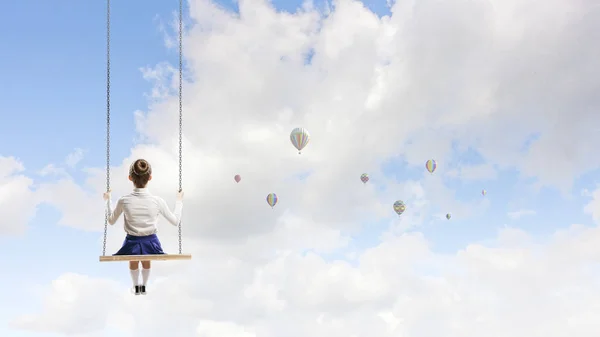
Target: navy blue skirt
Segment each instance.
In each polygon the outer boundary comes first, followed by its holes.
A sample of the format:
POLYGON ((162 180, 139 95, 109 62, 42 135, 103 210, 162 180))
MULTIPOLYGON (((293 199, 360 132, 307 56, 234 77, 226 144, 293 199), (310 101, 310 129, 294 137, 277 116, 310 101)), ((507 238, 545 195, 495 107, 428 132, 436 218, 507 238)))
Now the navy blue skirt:
POLYGON ((137 236, 127 235, 124 242, 122 248, 118 252, 112 255, 148 255, 165 254, 163 250, 160 242, 156 234, 154 234, 147 236, 137 236))

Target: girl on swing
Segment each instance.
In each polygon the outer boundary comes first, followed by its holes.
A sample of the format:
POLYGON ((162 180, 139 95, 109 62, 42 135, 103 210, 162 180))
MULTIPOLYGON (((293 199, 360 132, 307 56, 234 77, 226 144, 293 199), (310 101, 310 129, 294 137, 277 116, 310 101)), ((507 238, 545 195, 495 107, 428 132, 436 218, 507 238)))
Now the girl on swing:
MULTIPOLYGON (((153 195, 145 188, 152 177, 152 170, 150 165, 145 159, 137 159, 130 167, 128 179, 134 184, 133 192, 120 198, 114 209, 112 208, 110 191, 103 195, 108 211, 108 224, 114 225, 123 212, 124 214, 124 229, 127 234, 122 247, 115 255, 146 255, 165 254, 162 249, 161 244, 156 234, 159 215, 167 219, 172 225, 177 226, 181 220, 183 192, 178 193, 174 212, 171 212, 165 201, 161 198, 153 195)), ((136 295, 146 295, 146 289, 151 267, 151 261, 131 261, 129 267, 136 295), (142 283, 139 282, 139 266, 140 262, 142 266, 142 283)))

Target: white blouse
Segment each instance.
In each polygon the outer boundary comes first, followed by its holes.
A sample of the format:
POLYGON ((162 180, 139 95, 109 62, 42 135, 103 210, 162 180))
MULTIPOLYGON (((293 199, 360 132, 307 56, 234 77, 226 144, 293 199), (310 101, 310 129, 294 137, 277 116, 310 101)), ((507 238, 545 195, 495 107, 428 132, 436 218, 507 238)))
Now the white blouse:
POLYGON ((183 205, 182 201, 176 201, 174 212, 171 212, 165 201, 161 198, 153 195, 145 188, 135 188, 133 192, 120 198, 113 211, 111 200, 107 200, 108 215, 108 223, 113 226, 123 212, 124 214, 124 228, 126 233, 133 236, 147 236, 157 233, 157 226, 159 215, 161 215, 173 225, 176 226, 180 223, 183 205))

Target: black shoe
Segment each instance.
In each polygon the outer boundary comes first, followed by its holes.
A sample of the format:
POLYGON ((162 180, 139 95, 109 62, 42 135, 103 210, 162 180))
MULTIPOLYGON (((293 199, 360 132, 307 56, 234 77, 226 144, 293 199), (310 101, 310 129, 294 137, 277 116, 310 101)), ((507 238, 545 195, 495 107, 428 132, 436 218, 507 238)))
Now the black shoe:
POLYGON ((140 295, 141 291, 141 286, 136 285, 135 288, 135 295, 140 295))
POLYGON ((146 295, 146 286, 144 285, 140 286, 139 285, 140 291, 140 292, 142 295, 146 295))

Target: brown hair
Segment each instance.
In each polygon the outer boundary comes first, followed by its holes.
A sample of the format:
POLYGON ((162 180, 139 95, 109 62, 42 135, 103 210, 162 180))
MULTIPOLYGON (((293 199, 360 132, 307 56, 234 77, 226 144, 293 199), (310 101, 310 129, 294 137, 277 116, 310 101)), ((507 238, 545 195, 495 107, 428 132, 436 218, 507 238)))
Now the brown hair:
POLYGON ((138 159, 130 166, 129 175, 136 188, 145 188, 149 180, 152 173, 152 169, 150 165, 146 160, 142 159, 138 159))

